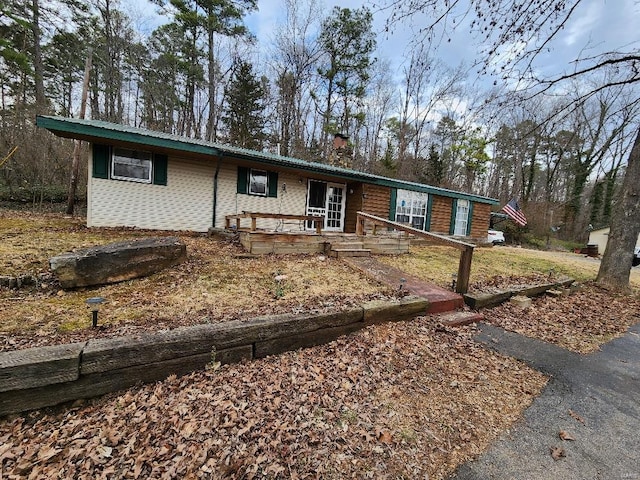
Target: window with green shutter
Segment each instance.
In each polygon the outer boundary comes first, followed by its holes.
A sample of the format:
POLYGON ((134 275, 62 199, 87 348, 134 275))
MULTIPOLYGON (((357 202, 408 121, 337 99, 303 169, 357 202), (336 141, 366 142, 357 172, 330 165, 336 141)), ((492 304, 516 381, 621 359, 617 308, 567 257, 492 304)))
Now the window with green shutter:
POLYGON ((451 214, 450 225, 449 233, 450 235, 454 235, 456 223, 457 205, 457 199, 453 199, 452 202, 451 214))
POLYGON ((161 154, 155 154, 153 157, 153 184, 160 185, 167 185, 168 161, 168 156, 161 154))
POLYGON ((237 167, 237 193, 242 194, 248 194, 248 183, 249 169, 244 167, 237 167))
POLYGON ((93 147, 93 161, 92 176, 95 178, 108 179, 109 177, 110 151, 110 147, 106 145, 94 144, 93 147))
POLYGON ((430 194, 428 197, 427 206, 427 211, 426 215, 425 228, 423 228, 427 231, 430 231, 431 229, 432 207, 433 209, 433 195, 430 194))
POLYGON ((152 154, 151 152, 121 148, 98 144, 93 144, 92 175, 95 178, 118 180, 160 185, 167 185, 168 169, 168 156, 163 154, 152 154))
POLYGON ((277 197, 278 187, 278 173, 276 172, 268 172, 268 197, 276 198, 277 197))
POLYGON ((392 187, 391 192, 390 201, 389 216, 389 220, 394 221, 396 220, 396 216, 397 194, 397 189, 392 187))
POLYGON ((239 166, 237 169, 237 193, 277 198, 278 190, 278 173, 276 172, 248 168, 239 166))

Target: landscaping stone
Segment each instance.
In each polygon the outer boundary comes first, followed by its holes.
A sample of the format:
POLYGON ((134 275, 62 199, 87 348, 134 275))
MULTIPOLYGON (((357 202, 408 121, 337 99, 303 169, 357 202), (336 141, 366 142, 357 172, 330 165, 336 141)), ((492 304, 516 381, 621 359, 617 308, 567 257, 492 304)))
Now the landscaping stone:
POLYGON ((472 309, 478 309, 496 306, 510 299, 511 297, 519 295, 529 297, 536 296, 547 292, 551 290, 571 288, 571 291, 574 291, 573 279, 567 278, 557 282, 538 285, 530 285, 510 290, 505 290, 492 293, 470 293, 464 294, 464 302, 472 309))
POLYGON ((113 283, 150 275, 163 269, 180 263, 186 260, 186 246, 176 237, 164 237, 160 238, 149 238, 141 240, 119 242, 63 254, 50 259, 50 267, 59 280, 62 287, 66 289, 113 283))
POLYGON ((532 301, 531 298, 524 296, 518 295, 510 298, 510 302, 521 308, 528 308, 532 305, 532 301))

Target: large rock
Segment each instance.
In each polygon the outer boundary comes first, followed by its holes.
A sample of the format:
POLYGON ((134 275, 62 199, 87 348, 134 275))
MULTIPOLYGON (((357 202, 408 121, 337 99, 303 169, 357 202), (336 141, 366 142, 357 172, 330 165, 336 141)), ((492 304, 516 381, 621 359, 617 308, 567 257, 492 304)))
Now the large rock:
POLYGON ((180 263, 186 260, 186 246, 176 237, 162 237, 160 238, 148 238, 141 240, 119 242, 60 255, 50 259, 50 267, 59 280, 61 285, 65 289, 113 283, 150 275, 163 269, 180 263))

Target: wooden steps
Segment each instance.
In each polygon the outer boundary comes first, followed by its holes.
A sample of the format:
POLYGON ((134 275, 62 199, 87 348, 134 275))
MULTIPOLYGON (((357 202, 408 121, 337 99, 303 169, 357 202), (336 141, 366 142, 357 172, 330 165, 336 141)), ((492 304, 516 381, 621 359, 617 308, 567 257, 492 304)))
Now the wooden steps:
POLYGON ((342 241, 338 242, 332 242, 330 247, 329 254, 334 257, 338 258, 355 257, 368 257, 371 253, 371 249, 365 249, 362 241, 342 241))

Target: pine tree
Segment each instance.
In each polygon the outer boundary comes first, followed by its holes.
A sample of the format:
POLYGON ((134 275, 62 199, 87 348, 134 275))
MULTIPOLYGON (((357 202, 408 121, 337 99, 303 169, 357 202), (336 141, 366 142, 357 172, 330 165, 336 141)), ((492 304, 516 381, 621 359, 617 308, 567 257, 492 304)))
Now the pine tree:
POLYGON ((250 62, 238 61, 234 69, 234 73, 227 90, 227 102, 222 120, 228 131, 228 140, 231 145, 257 150, 262 148, 266 136, 264 131, 266 122, 263 114, 266 92, 264 82, 256 77, 250 62))

